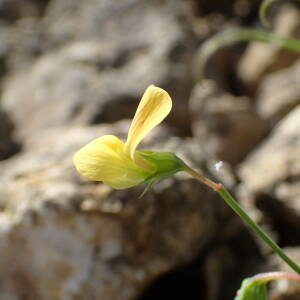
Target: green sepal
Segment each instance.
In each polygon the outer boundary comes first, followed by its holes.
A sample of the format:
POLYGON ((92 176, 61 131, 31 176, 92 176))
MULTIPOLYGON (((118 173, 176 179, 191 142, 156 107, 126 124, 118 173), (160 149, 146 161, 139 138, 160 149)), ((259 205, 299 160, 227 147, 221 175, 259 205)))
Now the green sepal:
POLYGON ((155 152, 142 150, 138 153, 153 166, 155 166, 156 171, 152 173, 145 181, 154 180, 156 180, 160 178, 172 175, 180 171, 184 170, 185 165, 181 159, 177 157, 174 153, 170 152, 155 152))
POLYGON ((157 152, 142 150, 137 151, 141 157, 148 162, 155 171, 142 182, 144 183, 148 183, 145 189, 139 198, 145 195, 145 194, 152 186, 158 179, 165 177, 170 176, 180 171, 185 171, 185 165, 181 159, 177 157, 174 153, 170 152, 157 152))
POLYGON ((234 300, 267 300, 267 296, 266 285, 267 281, 263 280, 259 280, 251 278, 248 278, 244 280, 243 281, 240 289, 238 290, 237 295, 234 300))
POLYGON ((140 200, 149 190, 150 188, 151 190, 151 188, 155 182, 155 180, 151 180, 153 181, 149 181, 147 184, 145 188, 139 197, 140 200))

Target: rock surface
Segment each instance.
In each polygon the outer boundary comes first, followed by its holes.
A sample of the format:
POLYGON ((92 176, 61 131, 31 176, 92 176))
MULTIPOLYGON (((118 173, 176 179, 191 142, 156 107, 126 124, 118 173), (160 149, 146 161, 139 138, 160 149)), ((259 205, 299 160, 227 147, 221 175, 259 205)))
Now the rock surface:
MULTIPOLYGON (((299 133, 298 65, 295 55, 277 49, 264 60, 259 47, 252 53, 239 44, 222 50, 207 63, 207 72, 218 84, 209 81, 197 82, 191 71, 199 66, 196 56, 198 46, 214 33, 235 25, 248 27, 258 23, 257 10, 261 0, 212 1, 152 0, 147 1, 131 0, 114 1, 106 0, 22 0, 0 0, 0 273, 0 299, 9 300, 25 299, 34 300, 126 300, 181 299, 232 300, 243 279, 256 273, 284 268, 278 263, 270 260, 270 251, 263 247, 217 195, 183 173, 160 181, 142 199, 138 199, 143 190, 143 186, 121 191, 114 191, 105 185, 86 181, 75 172, 72 162, 73 153, 93 138, 106 134, 115 134, 125 141, 130 122, 142 93, 148 85, 153 83, 166 89, 173 99, 173 109, 165 122, 144 139, 141 149, 175 152, 189 164, 230 188, 250 214, 256 218, 279 243, 293 255, 299 253, 299 133), (240 56, 245 64, 249 77, 236 70, 240 56), (215 164, 220 158, 224 163, 215 164)), ((273 6, 284 34, 297 35, 298 12, 290 7, 277 8, 273 6)), ((299 296, 289 288, 279 290, 274 288, 278 299, 298 300, 299 296)), ((273 5, 267 13, 272 17, 273 5)))
POLYGON ((255 193, 266 191, 273 191, 277 184, 287 180, 292 183, 292 178, 296 178, 300 171, 300 166, 298 156, 300 142, 298 130, 298 126, 300 126, 300 106, 296 106, 298 107, 285 117, 273 130, 270 137, 244 161, 240 168, 239 174, 249 189, 251 191, 255 193), (268 172, 271 168, 273 172, 268 172))
POLYGON ((295 107, 300 103, 300 61, 298 60, 295 64, 290 67, 280 71, 273 73, 268 76, 261 82, 257 95, 257 110, 260 116, 265 119, 275 123, 282 118, 295 107))
POLYGON ((7 114, 3 111, 2 111, 0 107, 0 160, 6 159, 20 150, 20 145, 15 141, 13 133, 14 127, 12 122, 7 114))
MULTIPOLYGON (((259 85, 262 78, 266 75, 290 66, 299 58, 298 54, 276 46, 271 44, 258 42, 251 42, 241 59, 238 68, 239 77, 243 80, 249 90, 253 92, 259 85)), ((272 23, 274 24, 274 32, 280 36, 299 38, 300 36, 300 12, 291 5, 287 4, 281 7, 277 7, 276 14, 272 23)), ((266 16, 270 21, 270 15, 266 16)), ((268 9, 268 13, 272 9, 268 9)), ((275 2, 274 6, 276 6, 275 2)))
POLYGON ((41 42, 45 49, 52 47, 34 61, 31 66, 15 73, 5 81, 3 96, 3 106, 11 115, 17 126, 18 133, 22 138, 41 128, 71 124, 87 124, 111 122, 130 117, 146 85, 155 84, 167 88, 176 103, 172 119, 183 131, 189 128, 187 116, 187 100, 191 83, 191 71, 192 56, 194 49, 193 38, 186 34, 189 15, 184 9, 184 4, 179 1, 166 1, 157 9, 158 2, 154 0, 144 2, 128 0, 119 2, 96 1, 92 0, 76 3, 67 1, 54 1, 47 7, 46 14, 40 25, 48 39, 41 42), (34 110, 31 122, 26 122, 27 114, 34 110))
POLYGON ((245 204, 255 213, 258 220, 263 223, 268 225, 271 230, 276 233, 276 239, 283 245, 298 245, 300 241, 298 233, 300 229, 299 222, 300 213, 299 198, 300 192, 299 185, 300 163, 299 159, 300 143, 298 128, 300 119, 300 107, 299 105, 289 114, 274 128, 272 133, 268 139, 243 162, 239 168, 239 174, 242 181, 241 189, 243 192, 240 197, 245 204))
MULTIPOLYGON (((92 138, 110 132, 122 137, 125 127, 122 121, 114 126, 75 127, 48 129, 28 142, 28 150, 1 165, 1 169, 5 175, 1 181, 0 256, 6 258, 0 262, 1 280, 0 299, 13 299, 20 296, 32 299, 133 299, 140 293, 141 289, 157 276, 189 260, 207 244, 217 227, 217 215, 221 213, 225 216, 226 212, 216 199, 216 195, 200 184, 191 179, 183 178, 179 180, 169 179, 158 184, 154 191, 147 194, 141 199, 137 199, 143 190, 139 187, 125 191, 114 191, 105 185, 86 182, 77 175, 71 161, 72 153, 92 138), (47 136, 47 143, 42 137, 47 136), (48 146, 55 144, 53 148, 48 146)), ((164 135, 153 135, 152 139, 161 143, 166 139, 164 135)), ((188 142, 180 141, 182 153, 192 144, 188 142)))
POLYGON ((192 124, 193 134, 199 139, 199 143, 202 143, 208 155, 217 160, 221 160, 229 163, 235 165, 243 159, 260 141, 264 136, 267 129, 266 122, 261 118, 257 114, 252 108, 249 100, 245 97, 235 97, 217 88, 213 82, 209 81, 205 81, 194 87, 190 103, 190 108, 192 116, 192 124))
MULTIPOLYGON (((298 299, 300 295, 300 286, 299 282, 291 280, 283 279, 282 279, 275 281, 272 285, 272 289, 270 293, 270 299, 273 300, 291 300, 298 299)), ((298 247, 290 247, 284 249, 287 254, 296 262, 299 264, 300 262, 300 248, 298 247)), ((271 258, 273 265, 275 265, 277 270, 280 270, 284 272, 291 272, 290 268, 276 257, 275 256, 271 258)))

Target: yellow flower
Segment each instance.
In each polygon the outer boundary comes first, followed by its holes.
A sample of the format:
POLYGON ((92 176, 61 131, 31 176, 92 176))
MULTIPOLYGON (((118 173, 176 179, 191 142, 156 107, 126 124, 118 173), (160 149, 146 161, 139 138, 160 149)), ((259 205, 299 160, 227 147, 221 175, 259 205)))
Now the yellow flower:
POLYGON ((144 137, 168 115, 172 106, 172 102, 168 92, 151 84, 146 90, 141 100, 134 117, 128 133, 127 141, 124 144, 118 137, 111 135, 105 135, 94 140, 76 152, 73 159, 75 166, 79 173, 90 180, 97 181, 101 181, 116 189, 124 189, 148 181, 151 183, 158 178, 172 174, 182 169, 182 163, 173 153, 163 152, 154 152, 139 150, 135 150, 144 137))

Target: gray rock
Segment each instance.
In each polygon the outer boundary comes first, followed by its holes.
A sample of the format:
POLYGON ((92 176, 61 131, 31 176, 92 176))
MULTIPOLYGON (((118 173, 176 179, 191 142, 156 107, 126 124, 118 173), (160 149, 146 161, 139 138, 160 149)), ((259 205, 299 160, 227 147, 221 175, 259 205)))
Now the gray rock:
MULTIPOLYGON (((215 200, 216 195, 201 184, 184 176, 179 180, 175 178, 169 178, 156 185, 153 191, 146 194, 142 199, 137 199, 142 191, 142 186, 123 191, 115 191, 100 183, 87 182, 76 173, 71 161, 72 154, 89 140, 103 134, 115 134, 123 138, 128 123, 121 122, 112 127, 107 125, 91 127, 74 126, 48 129, 27 140, 23 153, 10 160, 4 161, 0 166, 3 173, 0 184, 0 256, 6 258, 0 261, 0 299, 16 299, 24 295, 29 299, 105 299, 120 300, 133 299, 157 276, 192 259, 209 241, 217 227, 220 216, 227 214, 223 204, 215 200)), ((145 143, 162 143, 167 140, 165 131, 158 130, 145 143)), ((191 142, 181 140, 172 144, 183 152, 191 146, 191 142)), ((199 153, 194 151, 194 155, 199 157, 199 153)), ((150 145, 145 147, 152 150, 150 145)))
POLYGON ((265 119, 269 120, 275 123, 282 118, 296 106, 300 103, 300 62, 298 59, 298 62, 290 67, 286 69, 273 73, 263 79, 261 83, 258 91, 257 100, 257 110, 260 115, 265 119))
POLYGON ((300 106, 297 106, 294 110, 283 119, 273 130, 269 138, 260 145, 241 165, 239 169, 239 173, 244 183, 251 191, 255 193, 274 190, 274 187, 284 181, 291 181, 291 178, 295 178, 300 172, 300 162, 298 153, 300 146, 300 141, 298 129, 298 125, 300 125, 300 106))
POLYGON ((3 111, 2 111, 0 107, 0 160, 6 159, 20 150, 20 145, 15 141, 13 133, 14 127, 12 122, 7 114, 3 111))
POLYGON ((1 3, 0 6, 0 19, 1 23, 0 32, 0 74, 1 76, 13 73, 13 72, 28 71, 32 64, 43 51, 45 47, 43 39, 43 35, 42 28, 40 24, 40 18, 38 11, 40 10, 38 2, 39 2, 42 7, 45 3, 41 3, 45 1, 37 1, 35 7, 33 1, 23 1, 21 6, 19 0, 14 0, 6 2, 11 2, 12 16, 5 9, 2 16, 1 14, 1 3), (8 22, 5 18, 15 18, 14 22, 8 22))
POLYGON ((21 6, 19 0, 1 0, 0 3, 0 18, 6 21, 7 22, 12 22, 21 18, 28 17, 40 16, 47 2, 48 1, 30 0, 23 0, 21 6))
POLYGON ((45 13, 45 17, 40 25, 47 39, 43 41, 43 54, 29 67, 20 72, 16 72, 6 80, 2 101, 5 108, 12 116, 17 125, 18 134, 23 138, 42 128, 70 124, 86 124, 113 122, 125 117, 131 117, 143 92, 148 85, 153 83, 168 89, 175 103, 173 113, 169 120, 186 131, 190 125, 187 115, 187 100, 191 85, 191 61, 194 50, 193 38, 188 31, 187 25, 190 15, 186 9, 186 5, 180 1, 167 1, 163 3, 153 0, 145 2, 129 0, 118 2, 96 1, 92 0, 78 2, 66 1, 52 1, 45 13), (27 122, 28 114, 33 111, 31 122, 27 122))
MULTIPOLYGON (((290 280, 286 279, 280 279, 273 282, 271 286, 270 295, 270 300, 295 300, 299 299, 300 293, 300 286, 299 281, 290 280)), ((284 249, 285 253, 295 261, 299 266, 300 260, 300 247, 290 247, 284 249)), ((291 269, 277 257, 273 256, 270 260, 272 265, 279 271, 287 272, 291 272, 291 269)))
MULTIPOLYGON (((269 43, 251 42, 242 57, 238 66, 238 74, 245 84, 249 91, 252 95, 258 86, 259 86, 260 82, 266 75, 282 69, 292 65, 299 57, 298 53, 286 50, 269 43)), ((300 11, 291 4, 286 4, 283 6, 277 7, 276 11, 276 15, 272 21, 273 31, 280 36, 299 38, 300 36, 300 11)), ((268 18, 270 21, 269 11, 272 9, 268 9, 268 18)), ((274 6, 276 6, 275 2, 274 6)))
POLYGON ((215 160, 223 160, 233 165, 239 162, 259 143, 266 133, 266 124, 256 113, 252 108, 249 100, 245 97, 235 97, 218 89, 212 81, 205 81, 194 87, 190 102, 190 112, 192 116, 192 126, 194 137, 195 135, 204 148, 206 153, 215 160))
POLYGON ((273 130, 272 134, 254 151, 249 156, 240 166, 238 171, 241 181, 239 198, 244 205, 256 220, 267 226, 268 230, 272 232, 273 237, 283 245, 294 246, 299 244, 299 232, 300 228, 299 224, 300 210, 299 202, 300 188, 299 182, 300 166, 299 154, 300 148, 300 141, 298 128, 300 125, 300 106, 298 105, 295 109, 284 118, 273 130))

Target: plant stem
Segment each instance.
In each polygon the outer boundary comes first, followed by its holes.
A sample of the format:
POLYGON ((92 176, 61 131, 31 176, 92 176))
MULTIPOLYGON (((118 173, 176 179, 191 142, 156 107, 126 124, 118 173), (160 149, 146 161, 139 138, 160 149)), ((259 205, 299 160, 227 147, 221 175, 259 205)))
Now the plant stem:
POLYGON ((256 280, 269 281, 278 279, 283 278, 291 280, 299 281, 300 283, 300 275, 294 274, 296 273, 282 272, 268 272, 266 273, 260 273, 252 277, 253 280, 256 280))
POLYGON ((233 210, 243 219, 245 223, 249 225, 250 228, 260 236, 262 240, 290 266, 296 273, 300 274, 300 268, 293 260, 289 258, 277 244, 269 237, 267 233, 262 230, 258 224, 249 217, 249 216, 243 209, 234 199, 225 187, 222 185, 220 189, 216 191, 220 194, 220 195, 233 210))
POLYGON ((215 191, 219 191, 221 189, 222 185, 223 184, 216 183, 208 178, 197 172, 187 166, 185 166, 185 171, 191 175, 199 181, 205 184, 211 188, 215 191))
POLYGON ((186 166, 185 171, 191 175, 198 180, 207 185, 219 193, 219 194, 225 201, 234 211, 237 215, 241 217, 244 222, 257 234, 258 234, 263 241, 292 268, 296 273, 300 274, 300 268, 292 259, 288 257, 278 245, 269 237, 267 233, 263 231, 257 223, 253 220, 250 217, 244 210, 237 202, 228 191, 222 184, 216 183, 207 178, 190 168, 190 167, 186 166))

